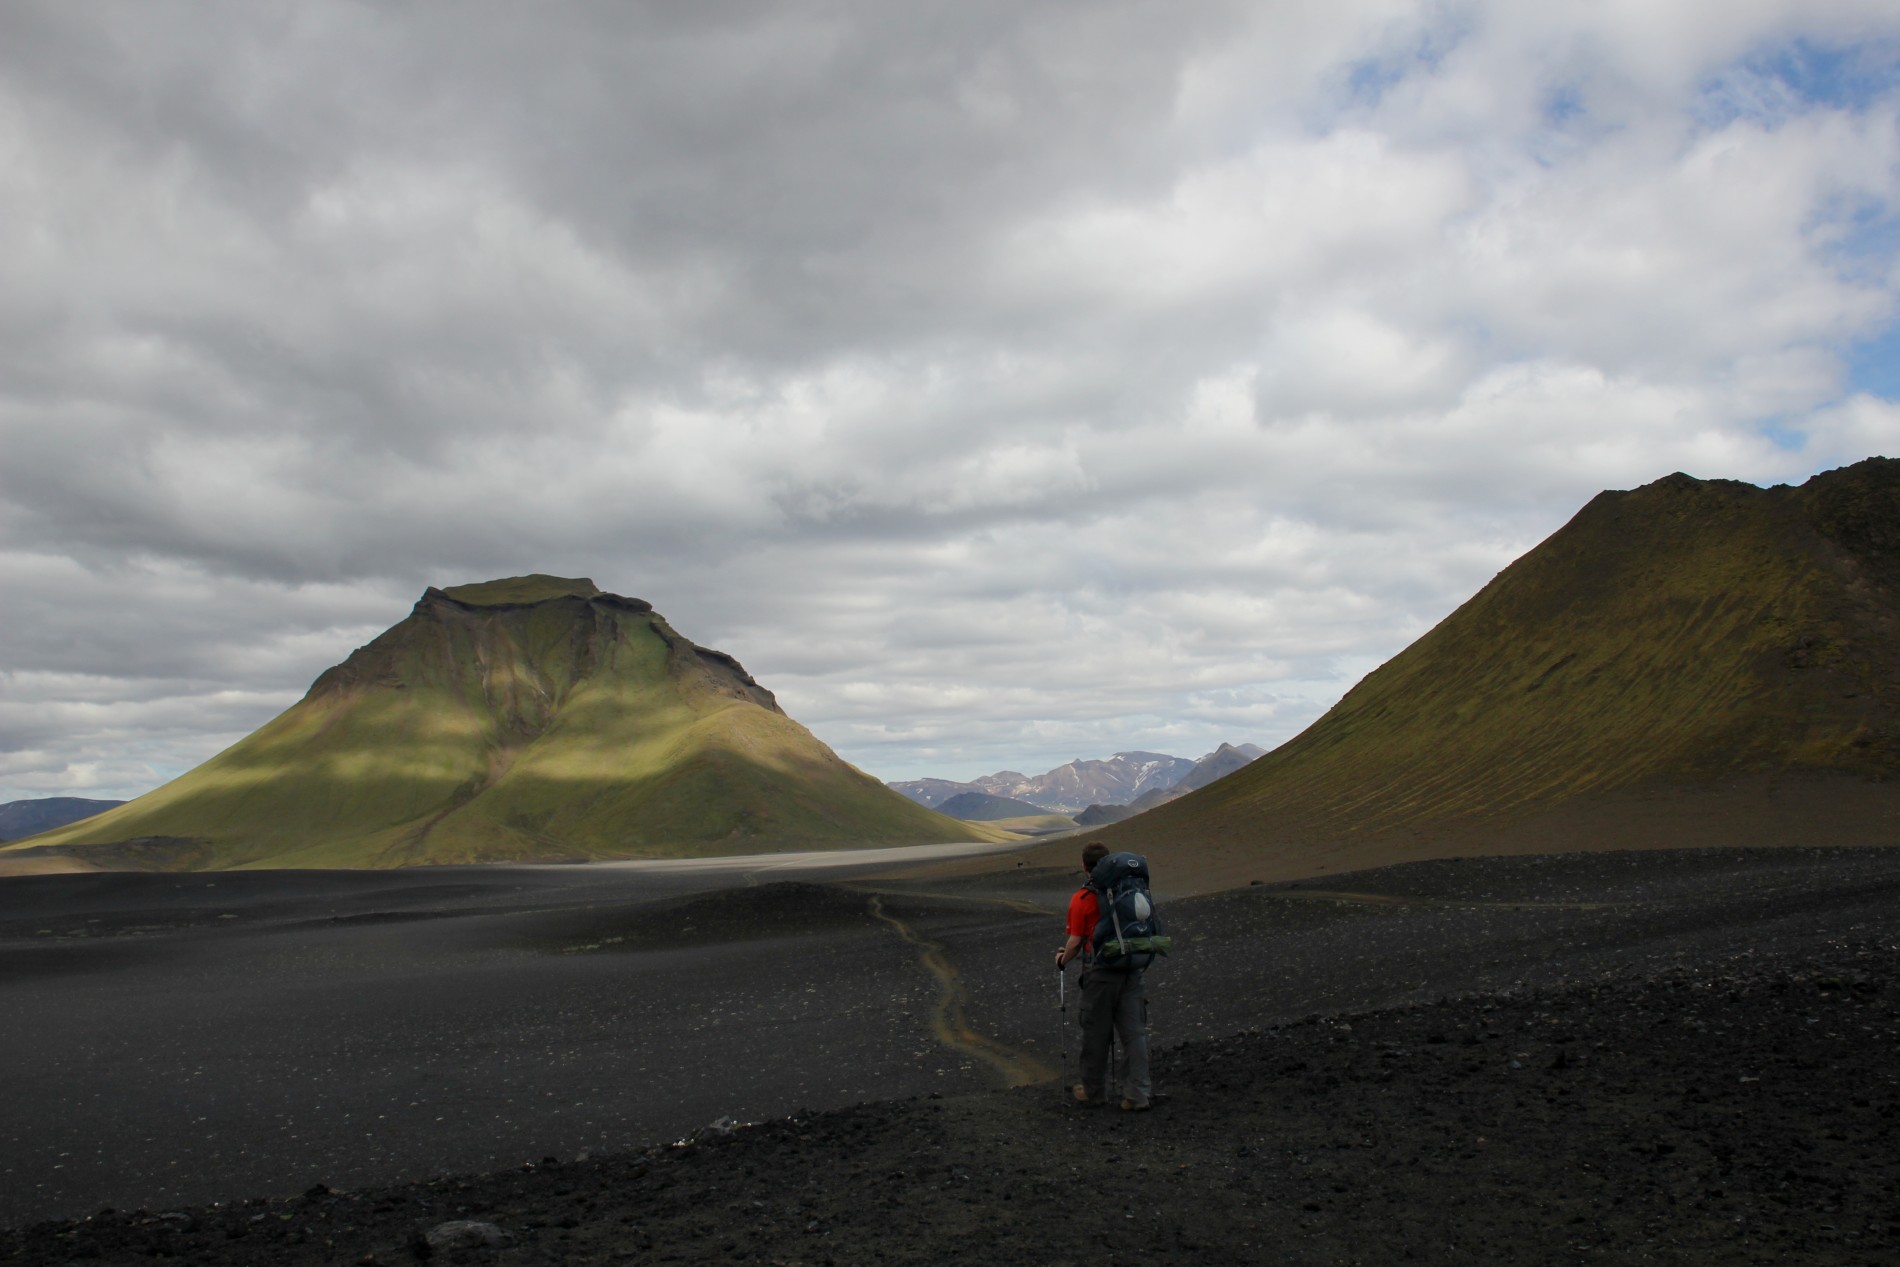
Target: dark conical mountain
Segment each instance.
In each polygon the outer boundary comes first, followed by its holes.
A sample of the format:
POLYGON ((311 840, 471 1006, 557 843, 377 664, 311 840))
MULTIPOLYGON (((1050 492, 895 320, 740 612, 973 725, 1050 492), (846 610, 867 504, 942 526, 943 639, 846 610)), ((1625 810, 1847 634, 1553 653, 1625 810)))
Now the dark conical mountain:
POLYGON ((1183 793, 1201 788, 1240 769, 1264 754, 1264 750, 1250 743, 1236 746, 1224 742, 1214 751, 1203 758, 1168 791, 1183 793))
POLYGON ((319 677, 301 701, 236 745, 156 791, 99 816, 15 846, 59 850, 106 864, 191 868, 240 866, 343 867, 741 852, 788 847, 917 843, 972 839, 974 829, 916 805, 845 763, 788 716, 732 657, 687 641, 644 601, 602 593, 590 581, 534 576, 427 591, 408 617, 319 677))
POLYGON ((1103 832, 1110 842, 1175 856, 1216 883, 1458 853, 1668 845, 1900 842, 1900 461, 1877 457, 1788 488, 1671 476, 1629 492, 1606 492, 1418 641, 1366 678, 1303 734, 1215 784, 1103 832))
POLYGON ((994 821, 1015 818, 1040 816, 1048 812, 1041 807, 1030 803, 992 795, 978 791, 960 792, 940 803, 936 808, 941 814, 967 821, 994 821))

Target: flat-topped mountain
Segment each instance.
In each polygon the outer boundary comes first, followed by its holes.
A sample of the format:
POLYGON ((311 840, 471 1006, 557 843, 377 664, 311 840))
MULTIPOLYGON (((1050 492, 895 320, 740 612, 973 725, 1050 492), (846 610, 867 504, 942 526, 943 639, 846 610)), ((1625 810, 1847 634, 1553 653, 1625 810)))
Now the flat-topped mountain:
POLYGON ((1876 457, 1789 488, 1671 476, 1629 492, 1605 492, 1426 635, 1362 681, 1302 735, 1211 786, 1105 830, 1107 840, 1189 859, 1213 881, 1255 874, 1282 875, 1453 853, 1729 843, 1894 842, 1900 831, 1900 461, 1876 457))
POLYGON ((674 630, 646 601, 603 593, 590 581, 536 575, 426 591, 408 617, 317 678, 304 699, 239 743, 167 785, 111 811, 11 847, 57 850, 107 865, 177 868, 393 866, 428 863, 726 853, 793 847, 924 843, 973 839, 974 829, 908 801, 844 762, 782 711, 773 696, 730 655, 694 644, 674 630))

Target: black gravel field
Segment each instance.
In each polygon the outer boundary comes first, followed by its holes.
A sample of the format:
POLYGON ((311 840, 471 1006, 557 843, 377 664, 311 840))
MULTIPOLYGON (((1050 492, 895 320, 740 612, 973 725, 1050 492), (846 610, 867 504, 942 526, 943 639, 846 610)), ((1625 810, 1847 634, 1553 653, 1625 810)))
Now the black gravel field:
POLYGON ((0 1261, 648 1263, 1897 1263, 1900 1245, 1900 849, 1595 854, 1428 863, 1170 903, 1181 951, 1151 975, 1159 1105, 1146 1115, 1071 1107, 1053 1082, 1003 1089, 1002 1082, 1054 1073, 1062 1058, 1054 973, 1044 969, 1068 877, 1040 872, 930 885, 864 877, 683 892, 419 902, 423 917, 303 924, 279 912, 162 931, 73 938, 67 950, 173 945, 172 953, 62 966, 41 935, 0 919, 0 1000, 45 1040, 9 1051, 7 1183, 16 1228, 0 1234, 0 1261), (335 1118, 394 1089, 405 1057, 481 1106, 433 1133, 421 1114, 356 1135, 335 1118), (267 996, 273 981, 291 996, 270 1023, 299 1012, 304 1065, 268 1098, 245 1078, 259 1037, 236 1002, 267 996), (159 1112, 188 1070, 234 1042, 214 1147, 190 1114, 159 1112), (113 984, 153 1000, 113 1019, 54 1024, 58 998, 81 1015, 113 984), (403 980, 426 1023, 379 1049, 368 1038, 403 1007, 403 980), (100 1153, 82 1174, 34 1188, 84 1138, 100 1153), (123 1063, 85 1064, 74 1040, 119 1033, 123 1063), (258 1104, 302 1116, 307 1153, 258 1104), (195 983, 202 999, 172 1028, 157 1024, 195 983), (308 988, 340 977, 377 983, 368 995, 308 988), (251 1134, 261 1165, 221 1162, 251 1134), (138 1131, 107 1135, 114 1111, 140 1118, 138 1131), (633 995, 641 1006, 594 1010, 600 998, 633 995))

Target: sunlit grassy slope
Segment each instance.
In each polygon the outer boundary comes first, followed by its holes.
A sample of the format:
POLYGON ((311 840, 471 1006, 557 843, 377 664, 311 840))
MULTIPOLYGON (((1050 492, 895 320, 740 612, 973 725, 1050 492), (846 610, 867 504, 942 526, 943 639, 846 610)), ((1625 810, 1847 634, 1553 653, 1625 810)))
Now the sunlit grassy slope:
MULTIPOLYGON (((1363 680, 1313 726, 1275 751, 1208 788, 1097 833, 1127 848, 1245 847, 1259 857, 1327 842, 1400 841, 1437 832, 1431 852, 1457 851, 1456 829, 1514 821, 1556 822, 1563 807, 1620 795, 1645 795, 1648 815, 1669 793, 1694 793, 1703 814, 1735 790, 1827 785, 1865 799, 1866 783, 1900 776, 1900 462, 1879 457, 1816 477, 1800 488, 1697 480, 1678 474, 1629 492, 1606 492, 1417 642, 1363 680)), ((1889 815, 1900 826, 1900 783, 1894 783, 1889 815)), ((1730 838, 1749 844, 1746 820, 1730 838)))
POLYGON ((303 700, 244 740, 168 785, 99 817, 23 842, 29 847, 57 846, 122 865, 336 867, 743 852, 762 849, 936 842, 984 838, 985 833, 917 805, 845 763, 783 712, 734 660, 686 641, 644 602, 600 593, 589 581, 536 576, 428 591, 408 617, 319 678, 303 700))

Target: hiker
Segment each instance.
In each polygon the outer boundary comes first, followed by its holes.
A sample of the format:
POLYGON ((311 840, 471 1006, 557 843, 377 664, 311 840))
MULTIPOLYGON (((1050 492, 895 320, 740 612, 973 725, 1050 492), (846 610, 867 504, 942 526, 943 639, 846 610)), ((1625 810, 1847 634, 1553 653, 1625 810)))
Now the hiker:
MULTIPOLYGON (((1070 899, 1066 923, 1067 940, 1057 955, 1058 970, 1065 971, 1070 960, 1082 958, 1080 1023, 1082 1031, 1081 1079, 1071 1094, 1084 1107, 1099 1107, 1106 1103, 1105 1081, 1113 1036, 1118 1035, 1127 1061, 1120 1105, 1124 1111, 1146 1111, 1152 1106, 1143 968, 1102 961, 1097 956, 1102 909, 1098 893, 1086 882, 1070 899)), ((1091 876, 1097 864, 1111 852, 1099 841, 1084 846, 1081 861, 1085 877, 1091 876)))

